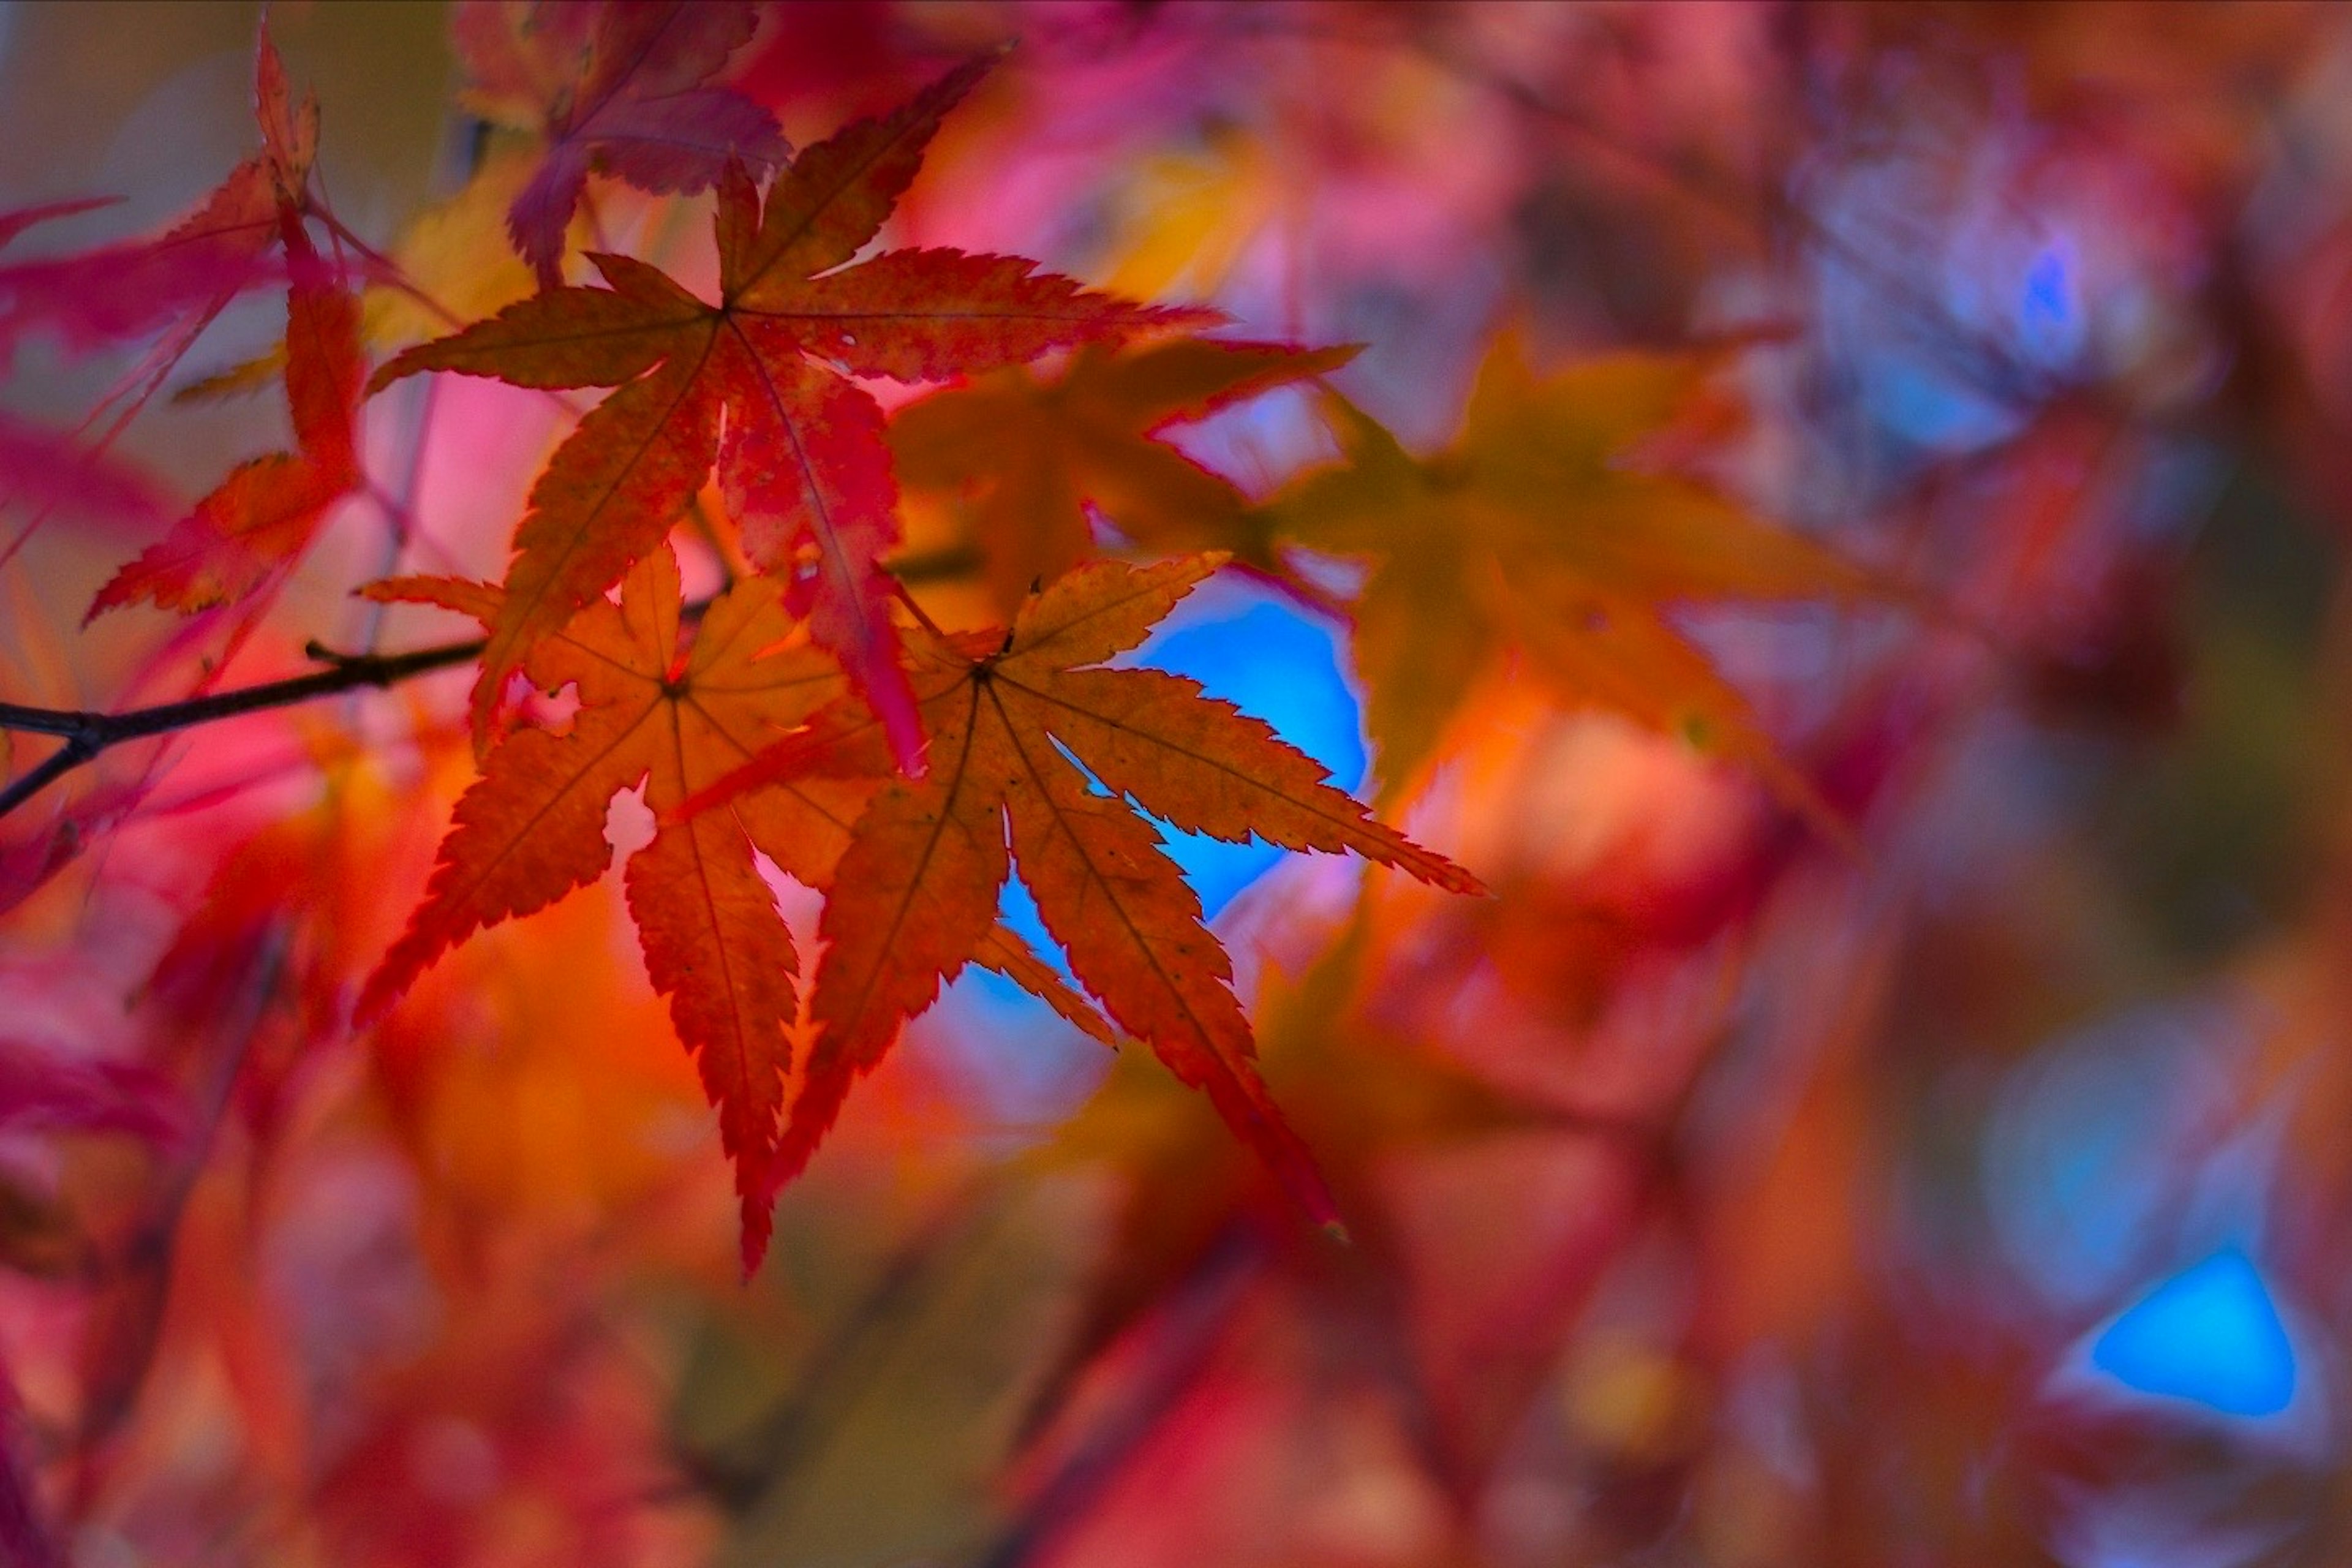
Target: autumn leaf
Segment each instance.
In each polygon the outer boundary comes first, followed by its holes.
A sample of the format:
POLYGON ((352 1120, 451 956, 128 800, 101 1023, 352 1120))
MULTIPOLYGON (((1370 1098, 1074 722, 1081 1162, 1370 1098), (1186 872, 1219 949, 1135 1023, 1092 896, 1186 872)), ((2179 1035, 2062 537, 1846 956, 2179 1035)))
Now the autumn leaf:
MULTIPOLYGON (((649 973, 720 1113, 721 1142, 737 1166, 746 1270, 757 1266, 770 1231, 770 1190, 763 1184, 789 1071, 789 1032, 797 1011, 797 962, 789 933, 752 858, 756 850, 805 887, 827 889, 873 782, 856 778, 804 778, 685 821, 676 809, 833 700, 843 689, 837 666, 794 634, 774 579, 748 579, 716 598, 697 621, 681 602, 676 558, 664 546, 632 569, 617 605, 600 600, 533 653, 528 673, 544 689, 576 685, 581 706, 564 732, 527 726, 510 732, 488 757, 480 777, 460 798, 423 905, 362 988, 354 1014, 362 1024, 380 1017, 436 957, 477 931, 539 910, 602 875, 611 861, 604 824, 613 796, 639 786, 665 826, 628 861, 624 882, 649 973)), ((373 585, 378 600, 429 603, 492 625, 502 595, 489 584, 414 577, 373 585)), ((1053 974, 1012 931, 986 932, 980 961, 1024 983, 1053 974)), ((1091 1033, 1108 1035, 1080 998, 1040 991, 1091 1033)))
MULTIPOLYGON (((459 191, 410 220, 385 258, 390 266, 371 268, 362 297, 361 341, 371 350, 404 348, 494 312, 534 292, 533 274, 504 245, 505 211, 533 173, 534 158, 520 147, 488 152, 459 191)), ((287 357, 283 340, 261 354, 238 362, 173 390, 173 404, 204 403, 257 393, 283 374, 287 357)))
POLYGON ((1567 700, 1607 709, 1752 766, 1786 802, 1832 836, 1848 830, 1782 756, 1744 698, 1667 617, 1670 605, 1714 601, 1863 597, 1885 592, 1869 574, 1821 545, 1775 527, 1696 481, 1628 462, 1635 445, 1666 427, 1719 363, 1719 354, 1621 354, 1538 377, 1515 333, 1503 333, 1487 353, 1454 445, 1423 460, 1336 392, 1322 398, 1346 461, 1302 477, 1269 503, 1268 519, 1278 534, 1319 552, 1370 561, 1372 569, 1356 603, 1355 656, 1369 689, 1365 723, 1377 746, 1383 799, 1395 799, 1433 752, 1444 725, 1480 673, 1507 648, 1567 700))
POLYGON ((1083 349, 1059 376, 1045 380, 1016 365, 971 384, 933 394, 895 414, 888 429, 898 478, 910 489, 973 492, 971 529, 987 584, 1000 610, 1013 612, 1035 584, 1052 581, 1093 551, 1086 508, 1094 507, 1132 542, 1146 550, 1243 549, 1249 503, 1234 484, 1155 437, 1270 388, 1327 374, 1355 357, 1355 347, 1319 348, 1187 338, 1126 350, 1083 349))
POLYGON ((317 252, 290 209, 282 215, 283 241, 289 266, 284 383, 297 448, 242 462, 160 542, 117 573, 98 593, 85 619, 141 600, 186 613, 244 599, 299 557, 332 506, 362 484, 355 422, 363 372, 360 300, 317 252))
MULTIPOLYGON (((796 1175, 834 1120, 854 1079, 881 1060, 905 1021, 926 1007, 991 936, 1000 891, 1014 865, 1078 981, 1121 1028, 1149 1044, 1182 1081, 1202 1090, 1319 1223, 1337 1219, 1329 1193, 1256 1075, 1251 1026, 1232 990, 1230 959, 1202 921, 1201 905, 1139 810, 1230 841, 1254 836, 1297 849, 1350 850, 1454 891, 1479 890, 1469 874, 1371 818, 1356 801, 1323 782, 1322 767, 1191 680, 1155 670, 1091 668, 1129 647, 1224 559, 1213 553, 1140 569, 1094 562, 1062 578, 1026 605, 1007 635, 909 636, 907 662, 932 751, 926 777, 886 784, 857 819, 819 924, 826 946, 814 982, 812 1056, 777 1152, 771 1189, 796 1175)), ((874 721, 847 703, 684 805, 688 814, 728 800, 758 801, 754 785, 871 766, 874 721)))
MULTIPOLYGON (((255 110, 263 148, 239 163, 194 210, 156 238, 119 243, 58 258, 0 266, 0 362, 8 359, 26 332, 46 325, 73 354, 170 330, 105 401, 125 400, 112 425, 86 453, 58 452, 68 471, 13 451, 15 492, 37 500, 36 512, 0 553, 10 559, 58 503, 40 494, 79 468, 123 501, 121 477, 100 468, 106 447, 223 310, 242 293, 277 279, 271 254, 283 246, 289 269, 299 273, 310 247, 301 225, 313 205, 308 181, 318 142, 319 112, 314 95, 295 103, 265 22, 257 47, 255 110)), ((283 458, 241 468, 162 545, 151 575, 108 584, 89 613, 142 595, 187 608, 248 593, 273 562, 299 551, 327 501, 317 471, 283 458), (211 542, 244 534, 260 546, 261 564, 226 559, 221 577, 207 579, 198 557, 237 555, 211 542)), ((0 245, 37 224, 108 204, 104 201, 68 201, 0 216, 0 245)), ((310 323, 322 339, 332 336, 331 321, 310 323)), ((75 498, 91 505, 91 490, 75 498)))
MULTIPOLYGON (((604 824, 613 796, 643 784, 649 806, 666 813, 829 700, 842 684, 833 662, 789 637, 777 582, 739 583, 692 625, 682 608, 676 561, 665 547, 633 569, 617 605, 599 600, 534 652, 529 674, 543 689, 576 684, 581 706, 565 732, 521 726, 501 741, 459 802, 425 900, 362 990, 356 1013, 363 1022, 381 1015, 440 953, 481 928, 534 911, 602 875, 613 856, 604 824)), ((753 859, 755 848, 804 881, 822 882, 855 815, 842 785, 784 787, 662 830, 628 862, 625 887, 650 974, 720 1112, 721 1141, 741 1174, 746 1264, 756 1260, 768 1231, 762 1174, 782 1099, 797 964, 788 931, 753 859)), ((372 597, 436 604, 493 624, 502 595, 488 584, 406 578, 374 586, 372 597)))
POLYGON ((491 121, 539 132, 547 144, 539 166, 508 208, 508 227, 516 248, 546 288, 558 287, 565 232, 593 172, 610 174, 651 194, 694 194, 711 188, 731 157, 758 173, 780 163, 788 149, 769 111, 737 92, 708 84, 757 28, 757 11, 742 0, 614 0, 596 5, 524 5, 492 0, 467 0, 453 17, 452 39, 474 82, 459 100, 491 121))
POLYGON ((917 382, 997 368, 1060 346, 1202 322, 1203 312, 1143 308, 1089 292, 1021 258, 936 249, 887 251, 847 266, 880 228, 943 116, 988 67, 984 58, 960 68, 891 116, 859 122, 800 155, 761 201, 740 167, 720 181, 716 225, 721 287, 715 305, 687 293, 656 268, 616 255, 592 257, 610 288, 559 287, 460 332, 401 354, 376 374, 375 387, 422 370, 456 371, 535 387, 618 386, 556 451, 533 489, 474 699, 477 737, 483 735, 505 680, 534 647, 656 545, 717 462, 719 483, 751 561, 795 578, 815 640, 835 654, 884 722, 902 767, 917 767, 921 744, 877 563, 897 541, 896 496, 879 407, 849 374, 917 382))

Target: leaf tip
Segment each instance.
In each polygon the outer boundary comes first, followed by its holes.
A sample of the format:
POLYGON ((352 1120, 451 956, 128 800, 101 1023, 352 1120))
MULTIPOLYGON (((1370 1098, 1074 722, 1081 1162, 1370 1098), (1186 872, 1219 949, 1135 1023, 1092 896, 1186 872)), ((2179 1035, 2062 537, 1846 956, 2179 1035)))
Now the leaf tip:
POLYGON ((363 983, 352 1008, 351 1026, 353 1030, 368 1029, 380 1023, 406 992, 419 968, 406 953, 406 936, 383 958, 363 983))
POLYGON ((372 398, 413 372, 415 367, 406 363, 409 354, 404 353, 378 366, 364 384, 363 395, 372 398))
POLYGON ((79 623, 79 629, 88 630, 100 616, 130 602, 131 595, 124 582, 131 569, 127 564, 106 583, 95 595, 79 623))
POLYGON ((747 1288, 753 1282, 764 1260, 772 1235, 772 1199, 746 1191, 741 1196, 741 1228, 740 1246, 740 1283, 747 1288))

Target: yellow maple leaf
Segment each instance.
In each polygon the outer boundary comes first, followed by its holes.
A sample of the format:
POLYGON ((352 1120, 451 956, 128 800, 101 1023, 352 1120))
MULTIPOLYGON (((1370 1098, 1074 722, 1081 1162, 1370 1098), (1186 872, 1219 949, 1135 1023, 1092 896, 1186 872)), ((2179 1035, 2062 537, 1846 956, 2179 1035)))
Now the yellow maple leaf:
POLYGON ((1608 709, 1751 767, 1790 805, 1834 837, 1848 830, 1802 776, 1787 763, 1743 696, 1667 617, 1670 605, 1717 601, 1856 599, 1885 591, 1874 575, 1819 543, 1766 522, 1732 500, 1686 477, 1628 464, 1628 452, 1668 426, 1720 362, 1720 353, 1623 354, 1586 362, 1549 376, 1535 374, 1515 332, 1499 335, 1479 372, 1460 433, 1447 450, 1424 459, 1408 453, 1386 429, 1334 392, 1322 399, 1345 461, 1300 477, 1267 507, 1277 537, 1371 565, 1356 603, 1355 660, 1368 686, 1367 727, 1378 748, 1383 800, 1396 797, 1436 751, 1445 725, 1477 678, 1507 651, 1566 700, 1608 709))

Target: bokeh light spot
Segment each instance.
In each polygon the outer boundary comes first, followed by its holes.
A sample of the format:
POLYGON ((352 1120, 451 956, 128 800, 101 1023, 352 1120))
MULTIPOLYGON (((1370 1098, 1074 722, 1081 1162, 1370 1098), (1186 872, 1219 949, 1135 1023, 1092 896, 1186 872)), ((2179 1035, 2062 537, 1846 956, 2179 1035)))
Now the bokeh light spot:
MULTIPOLYGON (((1367 776, 1369 755, 1358 697, 1343 672, 1338 636, 1270 592, 1221 580, 1183 605, 1134 653, 1116 662, 1161 669, 1199 680, 1209 696, 1233 702, 1245 713, 1268 722, 1281 738, 1318 761, 1338 787, 1356 790, 1367 776)), ((1202 900, 1205 918, 1213 918, 1245 889, 1280 863, 1287 851, 1261 841, 1230 844, 1203 835, 1178 832, 1160 823, 1168 851, 1202 900)), ((1009 879, 1000 900, 999 918, 1070 979, 1075 979, 1017 873, 1009 879)), ((1004 1020, 1033 1020, 1045 1007, 1011 981, 986 972, 971 972, 959 983, 1004 1020)))
POLYGON ((2077 356, 2082 347, 2084 323, 2077 282, 2078 267, 2071 245, 2054 240, 2037 252, 2027 268, 2018 303, 2018 331, 2024 347, 2037 361, 2049 365, 2063 365, 2077 356))
MULTIPOLYGON (((1267 601, 1236 614, 1164 629, 1141 647, 1137 662, 1199 680, 1210 697, 1223 699, 1270 724, 1278 735, 1321 763, 1339 787, 1353 790, 1360 784, 1368 763, 1357 700, 1340 670, 1333 636, 1285 603, 1267 601)), ((1280 862, 1286 851, 1259 841, 1231 845, 1199 834, 1171 834, 1170 850, 1213 917, 1244 889, 1280 862)))
POLYGON ((2095 1341, 2091 1354, 2093 1364, 2131 1389, 2194 1402, 2231 1415, 2252 1416, 2276 1415, 2291 1402, 2296 1383, 2294 1350, 2263 1279, 2244 1253, 2231 1247, 2167 1280, 2119 1316, 2095 1341))

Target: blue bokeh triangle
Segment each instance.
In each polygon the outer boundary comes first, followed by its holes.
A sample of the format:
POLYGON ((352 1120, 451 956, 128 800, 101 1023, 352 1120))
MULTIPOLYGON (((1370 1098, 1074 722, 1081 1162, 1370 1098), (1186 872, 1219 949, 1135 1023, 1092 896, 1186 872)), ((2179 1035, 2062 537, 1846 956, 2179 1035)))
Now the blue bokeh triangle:
POLYGON ((2138 1392, 2189 1400, 2227 1414, 2250 1416, 2275 1415, 2289 1405, 2296 1384, 2294 1349, 2262 1276, 2243 1252, 2230 1247, 2168 1279, 2116 1318, 2096 1339, 2090 1352, 2093 1365, 2138 1392))
MULTIPOLYGON (((1141 648, 1138 662, 1199 680, 1207 695, 1233 702, 1245 713, 1266 721, 1284 739, 1321 763, 1339 788, 1353 790, 1361 784, 1368 762, 1356 699, 1340 672, 1332 636, 1285 604, 1261 602, 1237 616, 1159 633, 1141 648)), ((1200 834, 1170 833, 1168 847, 1213 918, 1236 895, 1283 859, 1286 851, 1259 840, 1233 845, 1200 834)))
MULTIPOLYGON (((1340 668, 1340 650, 1332 633, 1283 602, 1266 601, 1218 617, 1162 626, 1129 661, 1194 679, 1210 696, 1231 701, 1326 767, 1337 786, 1354 791, 1367 775, 1369 759, 1357 699, 1340 668)), ((1161 825, 1167 850, 1201 899, 1205 917, 1213 918, 1237 895, 1283 860, 1286 851, 1260 840, 1229 844, 1202 834, 1179 832, 1161 825)), ((1017 875, 1005 884, 999 918, 1070 979, 1069 971, 1017 875)), ((1013 983, 983 972, 972 983, 1009 1006, 1025 996, 1013 983)))

